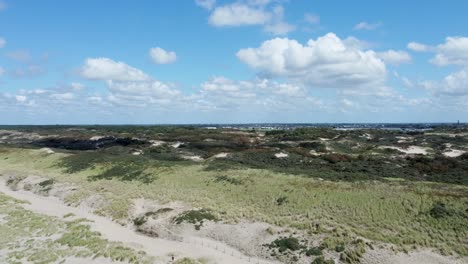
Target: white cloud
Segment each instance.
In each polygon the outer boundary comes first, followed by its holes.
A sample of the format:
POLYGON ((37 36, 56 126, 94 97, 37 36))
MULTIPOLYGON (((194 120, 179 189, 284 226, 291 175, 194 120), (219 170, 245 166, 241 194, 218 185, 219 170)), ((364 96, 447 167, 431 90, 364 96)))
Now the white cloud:
POLYGON ((292 31, 294 31, 296 27, 284 21, 284 8, 281 6, 277 6, 273 8, 272 13, 272 21, 268 24, 264 26, 264 30, 267 32, 271 33, 274 35, 285 35, 292 31))
POLYGON ((236 55, 243 62, 263 75, 271 77, 286 77, 304 83, 325 88, 327 87, 340 88, 358 88, 364 86, 371 87, 384 84, 386 76, 386 68, 384 62, 378 57, 376 53, 370 50, 367 51, 360 49, 354 45, 349 45, 334 34, 329 33, 324 36, 320 37, 316 40, 309 40, 307 44, 303 45, 295 40, 284 38, 277 38, 266 41, 258 48, 249 48, 240 50, 236 55))
POLYGON ((282 83, 265 79, 257 79, 245 81, 239 81, 233 80, 223 77, 214 77, 201 84, 202 90, 191 99, 199 109, 211 110, 215 109, 226 110, 239 109, 239 111, 252 110, 253 108, 266 110, 267 109, 271 110, 279 107, 282 109, 296 109, 305 105, 309 107, 317 107, 321 105, 321 101, 315 98, 308 96, 306 90, 299 86, 289 83, 282 83))
POLYGON ((285 22, 276 22, 278 23, 266 25, 264 29, 265 29, 265 31, 273 34, 274 35, 285 35, 290 32, 295 30, 295 26, 292 25, 285 22))
POLYGON ((304 15, 304 19, 307 23, 312 24, 319 24, 320 22, 320 16, 313 14, 307 13, 304 15))
POLYGON ((85 62, 81 69, 81 75, 85 78, 93 80, 104 80, 127 81, 140 81, 149 80, 150 77, 140 70, 135 68, 128 65, 123 62, 117 62, 112 60, 108 58, 88 58, 85 62))
POLYGON ((428 46, 427 45, 416 42, 410 42, 409 44, 408 42, 407 48, 413 51, 420 52, 425 52, 430 50, 432 48, 428 46))
POLYGON ((412 61, 411 57, 407 52, 403 51, 387 50, 389 51, 381 52, 377 53, 378 57, 379 57, 387 63, 390 64, 398 65, 404 63, 408 63, 412 61))
POLYGON ((382 26, 382 22, 381 24, 380 22, 376 23, 361 22, 356 25, 355 24, 354 30, 374 30, 382 26))
POLYGON ((175 52, 171 51, 167 51, 159 47, 155 47, 150 49, 149 54, 153 62, 157 64, 169 64, 173 63, 177 60, 177 56, 175 52))
POLYGON ((268 5, 273 2, 269 0, 247 0, 245 1, 239 1, 221 6, 216 7, 211 14, 209 18, 209 23, 214 26, 219 27, 250 26, 255 25, 259 25, 263 26, 264 31, 271 33, 274 35, 284 35, 292 31, 297 27, 284 21, 284 9, 280 4, 272 7, 268 5))
POLYGON ((209 24, 219 27, 232 26, 257 25, 262 25, 266 23, 271 20, 271 14, 258 7, 254 7, 241 3, 234 3, 223 6, 217 7, 209 17, 209 24))
POLYGON ((213 8, 216 3, 216 0, 195 0, 195 3, 199 6, 205 9, 210 10, 213 8))
POLYGON ((75 82, 72 82, 70 85, 72 89, 76 91, 82 90, 86 87, 83 84, 75 82))
POLYGON ((22 103, 27 101, 27 97, 22 95, 16 95, 15 97, 16 101, 20 102, 22 103))
POLYGON ((1 66, 0 69, 0 77, 4 75, 3 74, 5 73, 5 71, 1 66))
POLYGON ((67 92, 69 93, 55 93, 50 95, 50 97, 60 101, 67 101, 72 100, 76 97, 75 96, 73 93, 67 92))
POLYGON ((148 81, 128 82, 116 81, 108 81, 107 84, 110 91, 115 94, 124 94, 131 95, 129 94, 137 95, 154 97, 163 98, 171 98, 180 95, 180 91, 174 89, 167 84, 154 80, 150 80, 148 81))
POLYGON ((423 87, 427 89, 436 94, 449 95, 453 96, 468 95, 468 69, 463 69, 459 71, 451 74, 450 74, 440 81, 424 81, 420 83, 423 87))
POLYGON ((439 66, 456 65, 460 65, 464 66, 468 65, 468 37, 447 37, 445 43, 441 44, 436 47, 436 53, 435 57, 431 61, 432 63, 439 66))
POLYGON ((0 37, 0 48, 2 48, 6 46, 6 40, 5 39, 0 37))

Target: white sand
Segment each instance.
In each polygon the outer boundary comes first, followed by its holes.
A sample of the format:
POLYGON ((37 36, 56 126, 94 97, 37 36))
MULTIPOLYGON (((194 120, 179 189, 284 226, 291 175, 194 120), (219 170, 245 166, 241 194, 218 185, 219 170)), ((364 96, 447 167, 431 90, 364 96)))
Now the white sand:
POLYGON ((162 145, 166 143, 165 141, 153 140, 151 140, 150 143, 151 143, 151 147, 157 147, 162 145))
POLYGON ((94 136, 90 138, 90 140, 95 141, 97 141, 105 137, 103 136, 94 136))
POLYGON ((215 158, 227 158, 228 157, 228 153, 219 153, 213 156, 215 158))
POLYGON ((173 148, 178 148, 184 143, 180 142, 177 142, 171 145, 173 148))
POLYGON ((285 158, 289 156, 287 153, 279 152, 281 153, 276 153, 275 156, 277 158, 285 158))
POLYGON ((444 152, 443 155, 449 157, 457 157, 462 155, 467 152, 466 151, 458 150, 451 149, 451 150, 444 152))
POLYGON ((189 160, 195 161, 198 162, 205 160, 202 157, 198 156, 194 155, 196 156, 190 156, 186 155, 181 157, 184 159, 189 160))
POLYGON ((418 146, 411 146, 406 149, 401 148, 392 146, 382 146, 379 148, 386 149, 394 149, 409 155, 414 154, 418 154, 427 155, 428 153, 429 148, 425 148, 418 146))
POLYGON ((48 154, 54 154, 55 153, 52 149, 48 148, 41 148, 40 151, 45 153, 48 154))
POLYGON ((139 250, 144 250, 148 255, 167 258, 174 253, 177 256, 195 258, 206 258, 218 263, 232 264, 245 263, 257 263, 262 264, 275 262, 261 259, 249 258, 238 251, 222 243, 215 241, 206 239, 184 238, 183 242, 172 241, 156 238, 152 238, 139 234, 128 228, 120 225, 107 218, 93 214, 87 207, 71 207, 66 205, 56 197, 48 197, 40 196, 24 190, 14 191, 8 188, 5 183, 4 179, 0 179, 0 192, 17 199, 30 202, 23 205, 25 209, 38 213, 62 218, 65 214, 72 213, 78 217, 88 219, 94 221, 89 224, 93 230, 101 233, 103 237, 112 241, 118 241, 139 250))

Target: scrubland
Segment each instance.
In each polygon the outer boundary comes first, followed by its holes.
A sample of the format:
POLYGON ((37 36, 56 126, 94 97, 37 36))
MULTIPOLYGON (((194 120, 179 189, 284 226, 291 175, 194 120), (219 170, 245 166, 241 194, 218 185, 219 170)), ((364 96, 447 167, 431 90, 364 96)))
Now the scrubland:
MULTIPOLYGON (((212 131, 188 128, 113 128, 100 129, 96 128, 67 132, 62 128, 21 130, 21 133, 36 133, 40 139, 28 140, 7 138, 0 149, 0 174, 12 176, 18 181, 31 175, 39 175, 48 179, 41 188, 46 195, 48 185, 67 184, 77 187, 64 198, 68 204, 77 206, 88 198, 98 195, 101 201, 95 212, 109 217, 123 224, 144 225, 149 218, 158 218, 156 213, 137 220, 131 212, 137 199, 156 201, 160 204, 179 202, 192 209, 173 213, 171 224, 175 226, 183 222, 194 226, 194 235, 210 228, 203 222, 218 222, 234 226, 245 221, 269 224, 265 230, 267 239, 258 244, 261 256, 289 263, 332 263, 336 262, 357 263, 365 259, 366 252, 383 249, 398 253, 429 249, 443 255, 461 258, 468 256, 468 157, 464 152, 468 150, 468 139, 465 129, 443 130, 425 134, 375 130, 355 131, 337 131, 330 129, 299 129, 288 131, 212 131), (80 141, 96 136, 128 137, 133 140, 92 149, 76 149, 68 147, 60 140, 65 136, 80 141), (409 154, 389 147, 395 147, 405 150, 412 146, 425 147, 425 154, 409 154), (458 157, 451 157, 443 154, 454 149, 460 151, 458 157), (48 140, 49 135, 55 135, 53 148, 48 140), (286 153, 279 159, 276 153, 286 153), (183 157, 198 156, 197 160, 183 157)), ((64 230, 76 228, 70 223, 64 223, 64 230)))

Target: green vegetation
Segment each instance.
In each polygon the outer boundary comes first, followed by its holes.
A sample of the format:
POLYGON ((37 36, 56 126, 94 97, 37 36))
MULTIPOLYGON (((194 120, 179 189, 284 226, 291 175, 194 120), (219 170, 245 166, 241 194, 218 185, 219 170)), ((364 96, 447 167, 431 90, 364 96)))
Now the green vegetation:
POLYGON ((0 217, 2 221, 0 228, 0 251, 4 252, 4 259, 0 256, 0 263, 33 263, 37 264, 56 263, 60 263, 69 257, 90 258, 97 258, 99 257, 108 258, 115 261, 125 261, 129 263, 152 263, 153 260, 141 252, 137 252, 118 243, 108 241, 100 237, 98 233, 91 231, 89 226, 83 224, 83 220, 75 220, 68 222, 55 218, 36 214, 30 211, 23 209, 21 202, 0 194, 0 217))
POLYGON ((300 243, 298 239, 294 237, 282 237, 275 240, 270 244, 266 246, 270 249, 278 249, 279 252, 284 252, 288 250, 292 251, 296 251, 301 249, 305 247, 300 244, 300 243))
POLYGON ((174 222, 177 224, 180 224, 184 222, 190 223, 195 225, 195 229, 198 230, 203 226, 204 221, 219 221, 219 219, 209 210, 203 209, 199 209, 201 210, 193 210, 187 211, 174 218, 174 222))
MULTIPOLYGON (((10 179, 12 186, 22 177, 33 174, 50 177, 43 187, 51 186, 55 183, 70 183, 80 187, 65 199, 74 205, 90 195, 99 194, 106 202, 98 212, 118 220, 129 219, 128 211, 133 199, 142 198, 156 200, 162 204, 173 201, 180 201, 196 208, 211 208, 188 211, 174 218, 174 223, 192 223, 199 229, 205 221, 221 220, 230 224, 243 219, 259 221, 321 237, 320 246, 301 245, 301 250, 293 250, 283 241, 273 248, 298 253, 303 251, 313 257, 319 251, 339 253, 344 261, 355 264, 372 245, 359 241, 359 237, 378 242, 390 243, 398 250, 420 248, 433 248, 445 254, 468 256, 466 240, 468 236, 467 208, 468 200, 468 154, 453 158, 442 156, 449 143, 453 149, 468 151, 468 131, 445 130, 423 133, 371 130, 341 131, 329 129, 304 129, 261 132, 257 131, 213 130, 185 127, 85 127, 79 131, 64 132, 65 127, 31 129, 42 135, 55 134, 87 139, 96 135, 106 135, 165 141, 154 147, 148 143, 128 146, 113 146, 90 151, 55 150, 55 155, 45 155, 30 145, 0 147, 0 173, 13 172, 19 177, 10 179), (411 146, 423 146, 431 151, 427 155, 406 155, 398 150, 381 148, 385 146, 404 148, 411 146), (205 159, 200 162, 188 161, 181 157, 197 155, 205 159), (212 157, 220 153, 230 153, 225 159, 212 157), (274 157, 279 152, 288 153, 286 158, 274 157), (184 142, 177 148, 171 146, 175 142, 184 142), (132 155, 137 151, 142 155, 132 155)), ((157 210, 135 218, 135 225, 142 225, 151 217, 165 212, 157 210)), ((317 263, 327 263, 326 259, 318 257, 313 260, 317 263)))

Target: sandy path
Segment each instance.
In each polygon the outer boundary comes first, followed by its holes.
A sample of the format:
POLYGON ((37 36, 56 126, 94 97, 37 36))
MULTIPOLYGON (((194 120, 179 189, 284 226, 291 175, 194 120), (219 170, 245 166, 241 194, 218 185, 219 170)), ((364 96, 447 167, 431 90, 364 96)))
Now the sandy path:
POLYGON ((66 205, 56 197, 46 197, 22 190, 16 191, 11 190, 5 183, 4 179, 0 179, 0 192, 17 199, 27 201, 31 204, 24 204, 23 207, 28 210, 38 213, 61 218, 66 214, 71 213, 75 214, 78 218, 85 218, 93 221, 90 225, 93 230, 101 233, 103 237, 109 240, 123 243, 139 250, 143 250, 149 255, 157 257, 162 257, 169 260, 169 255, 173 254, 179 256, 194 258, 206 258, 211 260, 215 263, 231 264, 248 263, 256 263, 263 264, 275 262, 247 257, 238 251, 222 243, 206 239, 196 238, 187 238, 182 242, 172 241, 144 236, 126 227, 120 225, 107 218, 93 214, 84 208, 71 207, 66 205))

